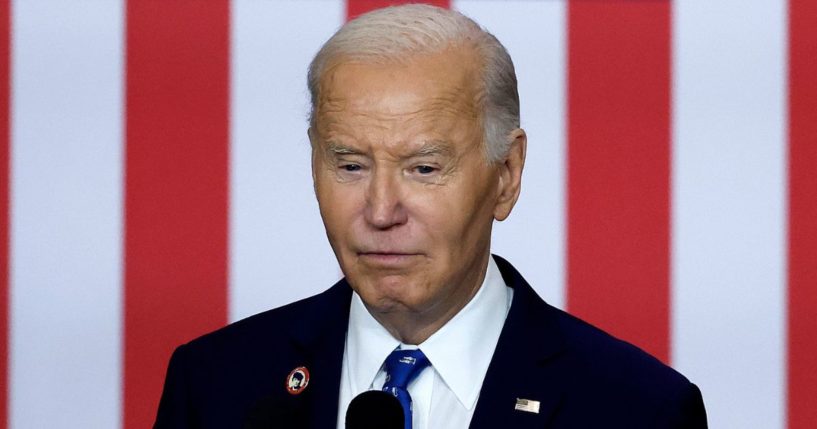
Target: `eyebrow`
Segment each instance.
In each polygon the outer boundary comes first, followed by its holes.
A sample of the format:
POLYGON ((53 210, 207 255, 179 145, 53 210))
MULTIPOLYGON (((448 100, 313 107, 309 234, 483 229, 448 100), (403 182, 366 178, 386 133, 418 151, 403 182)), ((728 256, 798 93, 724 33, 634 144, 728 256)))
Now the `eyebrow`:
POLYGON ((360 154, 361 152, 350 147, 333 142, 329 142, 327 145, 326 151, 329 153, 338 155, 347 154, 360 154))
POLYGON ((449 144, 442 141, 430 141, 424 143, 419 149, 408 157, 421 156, 425 156, 440 155, 447 156, 452 154, 452 150, 449 144))
MULTIPOLYGON (((405 158, 409 158, 421 156, 433 156, 435 155, 450 156, 453 152, 449 144, 444 141, 425 141, 420 148, 404 157, 405 158)), ((334 142, 329 142, 327 145, 326 152, 335 155, 348 155, 361 154, 361 151, 345 145, 334 142)))

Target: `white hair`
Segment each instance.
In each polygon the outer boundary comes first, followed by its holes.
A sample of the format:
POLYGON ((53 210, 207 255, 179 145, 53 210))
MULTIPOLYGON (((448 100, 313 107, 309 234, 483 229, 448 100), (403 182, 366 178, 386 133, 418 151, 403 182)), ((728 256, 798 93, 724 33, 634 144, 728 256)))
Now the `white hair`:
POLYGON ((458 12, 428 5, 410 4, 379 9, 360 16, 344 25, 323 45, 310 64, 307 78, 311 99, 310 126, 315 126, 320 84, 324 71, 329 67, 343 61, 352 61, 378 64, 403 62, 412 55, 437 53, 452 47, 463 47, 473 49, 479 55, 482 62, 482 89, 485 95, 481 115, 487 159, 492 162, 503 160, 510 147, 509 133, 520 126, 519 101, 516 76, 512 60, 504 47, 495 37, 472 20, 458 12))

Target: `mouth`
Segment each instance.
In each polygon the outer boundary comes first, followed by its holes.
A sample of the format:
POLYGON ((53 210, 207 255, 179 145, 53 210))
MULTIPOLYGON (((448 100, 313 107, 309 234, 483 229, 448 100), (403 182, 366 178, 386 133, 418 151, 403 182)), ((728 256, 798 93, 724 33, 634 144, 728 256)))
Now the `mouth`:
POLYGON ((358 252, 358 256, 362 262, 372 266, 387 268, 397 268, 405 266, 411 263, 414 258, 421 256, 419 253, 404 252, 396 251, 381 251, 372 251, 358 252))

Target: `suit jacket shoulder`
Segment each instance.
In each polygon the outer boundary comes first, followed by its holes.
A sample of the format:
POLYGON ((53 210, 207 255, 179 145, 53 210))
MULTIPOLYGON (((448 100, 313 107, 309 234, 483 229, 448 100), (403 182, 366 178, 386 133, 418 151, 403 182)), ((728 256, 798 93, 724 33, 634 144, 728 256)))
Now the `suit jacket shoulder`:
POLYGON ((337 398, 351 290, 345 281, 340 281, 324 293, 247 318, 205 335, 177 348, 171 358, 155 426, 161 428, 315 427, 327 427, 329 413, 333 426, 337 410, 337 398), (291 370, 305 367, 309 377, 307 386, 295 395, 288 392, 287 381, 291 370), (320 412, 312 412, 315 406, 320 406, 320 412))
POLYGON ((700 390, 682 375, 640 349, 546 303, 539 297, 512 266, 501 258, 495 257, 506 284, 515 289, 512 305, 481 391, 471 428, 498 427, 503 424, 512 427, 586 427, 639 428, 706 427, 706 419, 700 390), (519 399, 537 401, 540 407, 537 413, 515 410, 519 399))

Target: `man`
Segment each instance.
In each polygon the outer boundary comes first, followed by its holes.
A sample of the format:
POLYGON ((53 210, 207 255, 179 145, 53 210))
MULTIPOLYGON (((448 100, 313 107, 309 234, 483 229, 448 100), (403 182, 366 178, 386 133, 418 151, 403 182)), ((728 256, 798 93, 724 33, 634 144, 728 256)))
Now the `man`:
POLYGON ((513 64, 501 43, 471 20, 457 13, 429 6, 414 5, 377 10, 346 24, 322 47, 310 66, 308 81, 313 103, 309 130, 314 185, 327 235, 346 278, 322 294, 242 321, 179 347, 172 357, 155 427, 289 427, 342 428, 349 403, 362 391, 386 389, 398 398, 406 414, 405 424, 414 428, 581 427, 706 427, 706 419, 700 392, 690 381, 640 350, 545 304, 507 261, 490 255, 491 225, 508 217, 519 195, 527 141, 525 132, 519 128, 519 105, 513 64))

